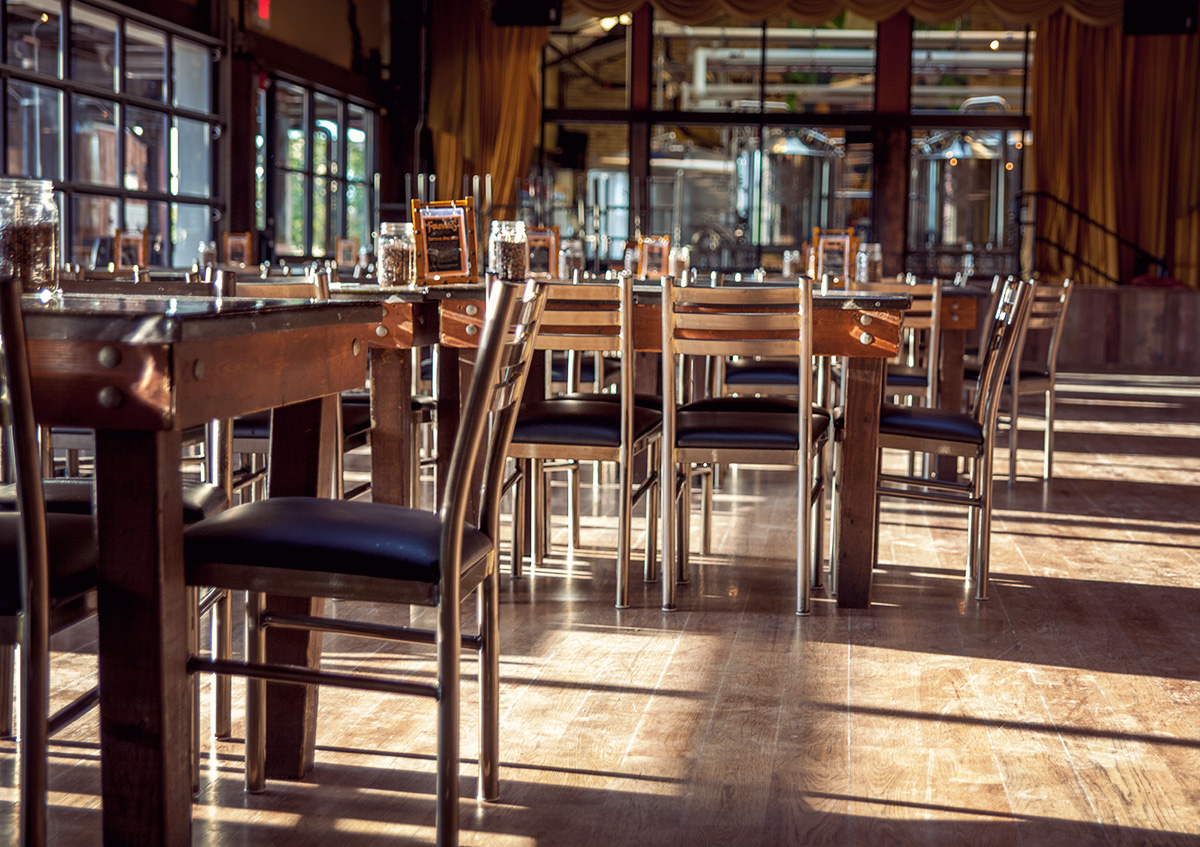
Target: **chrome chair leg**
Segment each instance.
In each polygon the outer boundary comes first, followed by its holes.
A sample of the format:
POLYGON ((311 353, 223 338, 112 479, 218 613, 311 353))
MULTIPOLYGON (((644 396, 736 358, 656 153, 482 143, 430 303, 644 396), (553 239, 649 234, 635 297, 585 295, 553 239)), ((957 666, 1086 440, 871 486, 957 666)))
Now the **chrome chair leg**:
POLYGON ((480 586, 477 601, 481 640, 479 656, 480 712, 480 771, 477 794, 480 799, 487 801, 499 800, 499 593, 498 556, 494 553, 492 572, 480 586))
POLYGON ((578 461, 572 461, 567 468, 568 500, 568 521, 570 529, 569 544, 572 552, 581 546, 580 535, 581 520, 580 513, 580 476, 581 466, 578 461))
MULTIPOLYGON (((246 681, 246 739, 245 790, 249 793, 262 793, 265 789, 266 704, 264 680, 248 677, 246 681)), ((265 663, 265 634, 262 627, 262 616, 264 609, 264 596, 261 592, 247 591, 245 621, 245 649, 248 662, 261 664, 265 663)))
MULTIPOLYGON (((211 609, 211 634, 212 652, 217 659, 230 659, 233 654, 232 596, 230 591, 222 591, 211 609)), ((212 735, 217 738, 229 738, 232 734, 232 680, 228 675, 216 674, 213 680, 213 698, 212 735)))
POLYGON ((9 738, 14 736, 14 699, 15 647, 11 645, 0 646, 0 737, 9 738))
POLYGON ((456 590, 453 598, 443 598, 437 612, 437 678, 439 690, 437 701, 436 819, 437 823, 436 842, 441 847, 453 847, 458 844, 459 825, 458 821, 460 737, 460 669, 461 638, 460 611, 456 590))
POLYGON ((529 509, 531 517, 530 542, 531 551, 530 562, 532 567, 540 566, 548 550, 549 535, 548 526, 549 521, 547 489, 544 471, 544 462, 534 458, 531 462, 531 472, 532 482, 529 509))
MULTIPOLYGON (((644 557, 643 577, 645 582, 653 582, 658 578, 657 555, 657 539, 659 499, 658 483, 645 493, 646 503, 646 535, 644 557)), ((660 444, 656 441, 651 444, 646 453, 647 457, 647 476, 657 473, 660 462, 659 454, 660 444)))
POLYGON ((692 469, 690 465, 685 465, 681 486, 679 506, 677 512, 677 543, 678 565, 677 581, 681 584, 690 583, 690 529, 692 489, 691 485, 692 469))
POLYGON ((985 451, 984 455, 975 461, 981 463, 976 469, 976 476, 980 481, 979 490, 980 503, 976 510, 978 514, 978 531, 976 541, 976 600, 983 601, 988 599, 988 586, 990 574, 991 491, 992 487, 993 463, 989 452, 985 451))
POLYGON ((1045 393, 1045 420, 1043 470, 1043 479, 1049 481, 1052 477, 1052 468, 1054 441, 1055 402, 1053 379, 1050 387, 1045 393))
POLYGON ((1017 391, 1010 391, 1010 398, 1011 411, 1009 437, 1009 470, 1008 481, 1010 485, 1015 483, 1017 476, 1018 450, 1018 427, 1019 417, 1018 413, 1019 397, 1017 391))
POLYGON ((520 473, 520 477, 513 487, 512 514, 512 550, 509 575, 513 578, 522 578, 524 559, 529 528, 529 508, 531 477, 531 460, 520 459, 514 461, 520 473))
MULTIPOLYGON (((200 674, 193 674, 190 731, 191 741, 189 754, 191 777, 191 786, 193 795, 198 795, 200 784, 201 731, 200 674)), ((196 656, 200 654, 199 612, 200 590, 194 586, 187 589, 188 600, 189 636, 191 655, 196 656)))
POLYGON ((709 468, 708 472, 701 474, 701 494, 702 504, 700 549, 702 554, 707 555, 711 553, 712 541, 713 506, 715 466, 709 468))
POLYGON ((616 575, 616 608, 621 609, 628 608, 628 589, 630 566, 632 523, 632 496, 631 481, 632 463, 627 455, 626 460, 618 462, 618 488, 620 497, 618 527, 616 575))

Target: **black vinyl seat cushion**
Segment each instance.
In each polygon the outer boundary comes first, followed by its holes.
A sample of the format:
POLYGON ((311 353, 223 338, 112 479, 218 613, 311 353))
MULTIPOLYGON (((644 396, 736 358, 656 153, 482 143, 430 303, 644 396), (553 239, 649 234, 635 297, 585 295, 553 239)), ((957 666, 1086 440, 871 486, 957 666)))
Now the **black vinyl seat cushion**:
POLYGON ((795 386, 798 381, 798 366, 794 363, 766 361, 741 360, 736 362, 730 362, 725 365, 724 383, 726 386, 751 385, 795 386))
POLYGON ((238 439, 265 439, 269 437, 270 433, 271 414, 270 409, 234 418, 233 429, 234 437, 238 439))
MULTIPOLYGON (((620 442, 621 407, 620 402, 557 398, 525 403, 521 406, 512 439, 513 443, 569 445, 576 446, 619 447, 620 442)), ((635 440, 645 437, 661 426, 662 416, 659 410, 635 406, 633 412, 633 435, 635 440)))
MULTIPOLYGON (((58 514, 91 515, 93 511, 94 483, 90 477, 72 477, 68 478, 52 478, 43 480, 43 489, 46 512, 58 514)), ((183 519, 185 524, 195 523, 223 509, 229 503, 224 490, 217 485, 193 481, 184 481, 182 485, 183 519)), ((0 485, 0 511, 14 511, 17 507, 16 486, 11 484, 0 485)))
POLYGON ((982 445, 984 440, 982 425, 969 415, 935 408, 901 406, 892 404, 885 404, 881 407, 879 430, 881 434, 982 445))
POLYGON ((751 396, 723 396, 697 400, 680 406, 679 411, 698 412, 761 412, 798 415, 798 401, 796 397, 774 396, 759 397, 751 396))
MULTIPOLYGON (((98 546, 94 519, 87 515, 61 514, 46 514, 50 578, 49 590, 52 607, 82 595, 96 586, 98 546)), ((16 615, 21 609, 17 544, 20 515, 14 512, 0 513, 0 616, 16 615)))
MULTIPOLYGON (((340 573, 353 576, 436 583, 440 576, 439 548, 443 522, 437 513, 380 503, 283 496, 239 505, 187 529, 184 536, 185 563, 190 584, 205 584, 202 578, 193 580, 194 571, 206 564, 244 565, 248 571, 264 568, 340 573)), ((468 525, 463 532, 462 563, 464 571, 490 554, 492 543, 483 532, 468 525)))
POLYGON ((928 373, 925 368, 905 365, 889 364, 886 371, 886 385, 890 387, 923 388, 928 387, 928 373))
MULTIPOLYGON (((794 413, 694 410, 682 406, 675 415, 676 443, 679 448, 728 449, 795 450, 799 445, 799 415, 794 413)), ((814 443, 822 438, 828 430, 830 419, 826 414, 816 414, 812 416, 811 431, 814 443)))

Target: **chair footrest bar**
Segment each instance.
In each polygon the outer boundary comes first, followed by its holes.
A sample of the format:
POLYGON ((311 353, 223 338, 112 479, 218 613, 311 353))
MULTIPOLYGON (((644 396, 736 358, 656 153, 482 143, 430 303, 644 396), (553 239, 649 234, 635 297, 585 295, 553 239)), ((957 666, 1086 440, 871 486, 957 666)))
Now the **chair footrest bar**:
POLYGON ((876 490, 877 495, 894 497, 928 502, 943 503, 951 503, 969 506, 982 506, 980 498, 945 492, 921 491, 905 489, 890 488, 880 485, 876 490))
POLYGON ((631 495, 631 502, 637 503, 642 496, 653 486, 657 485, 658 477, 657 472, 652 472, 646 479, 641 482, 631 495))
POLYGON ((321 685, 438 698, 438 685, 397 680, 371 676, 335 673, 294 666, 266 665, 237 661, 193 658, 188 661, 188 671, 194 673, 201 672, 250 677, 270 681, 306 685, 321 685))
POLYGON ((923 477, 919 478, 881 473, 878 478, 880 483, 886 483, 951 491, 970 491, 972 486, 969 482, 965 482, 923 477))
MULTIPOLYGON (((262 614, 261 626, 320 631, 352 636, 357 636, 429 645, 436 645, 436 634, 432 631, 400 626, 393 626, 294 614, 284 614, 267 611, 262 614)), ((462 646, 469 649, 480 649, 481 637, 473 634, 462 634, 461 639, 462 646)))
POLYGON ((94 687, 79 696, 74 700, 51 715, 47 721, 48 735, 52 735, 69 725, 99 704, 99 687, 94 687))

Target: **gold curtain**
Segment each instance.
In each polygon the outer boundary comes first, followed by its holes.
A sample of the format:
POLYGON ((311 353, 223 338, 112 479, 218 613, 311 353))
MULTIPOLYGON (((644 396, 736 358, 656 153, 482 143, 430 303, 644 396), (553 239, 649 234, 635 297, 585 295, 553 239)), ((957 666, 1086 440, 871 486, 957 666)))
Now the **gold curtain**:
MULTIPOLYGON (((669 20, 688 25, 701 25, 718 15, 728 15, 744 21, 759 21, 776 14, 788 14, 802 23, 820 23, 834 18, 845 9, 873 20, 884 20, 906 10, 916 19, 928 22, 941 22, 956 19, 979 0, 648 0, 660 15, 669 20)), ((1063 9, 1075 18, 1095 26, 1111 25, 1121 20, 1123 0, 986 0, 986 4, 1003 20, 1014 25, 1031 24, 1063 9)), ((601 17, 630 12, 644 5, 646 0, 567 0, 567 7, 601 17)))
POLYGON ((491 174, 493 183, 493 207, 516 207, 518 180, 525 178, 540 124, 540 57, 547 31, 545 27, 497 27, 490 22, 490 3, 474 0, 438 0, 434 8, 433 48, 437 72, 431 80, 428 120, 432 136, 439 198, 464 197, 464 176, 491 174))
POLYGON ((1067 204, 1155 256, 1165 258, 1170 275, 1192 287, 1200 287, 1200 108, 1196 103, 1200 82, 1200 36, 1124 37, 1119 27, 1091 27, 1061 12, 1048 18, 1038 29, 1032 78, 1033 187, 1063 201, 1039 201, 1039 236, 1060 248, 1040 246, 1035 261, 1039 269, 1072 274, 1083 283, 1112 284, 1110 278, 1126 282, 1145 271, 1132 249, 1121 249, 1116 240, 1063 206, 1067 204))

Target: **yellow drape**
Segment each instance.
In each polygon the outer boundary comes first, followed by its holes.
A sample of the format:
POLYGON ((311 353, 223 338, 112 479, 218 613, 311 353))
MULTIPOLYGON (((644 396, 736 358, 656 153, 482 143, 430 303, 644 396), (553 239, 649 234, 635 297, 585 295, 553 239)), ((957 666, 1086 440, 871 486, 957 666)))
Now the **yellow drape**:
POLYGON ((463 176, 490 174, 493 180, 493 206, 516 207, 518 180, 525 178, 540 123, 540 82, 539 61, 546 34, 545 27, 497 27, 490 22, 490 4, 476 0, 439 0, 434 9, 433 46, 436 71, 431 81, 428 121, 432 136, 439 198, 463 197, 463 176))
MULTIPOLYGON (((1033 187, 1057 197, 1153 255, 1164 257, 1171 276, 1193 287, 1200 286, 1200 122, 1200 36, 1125 37, 1119 27, 1092 28, 1062 13, 1049 17, 1038 29, 1033 70, 1033 187)), ((1041 269, 1073 273, 1080 281, 1106 285, 1104 274, 1127 283, 1140 270, 1133 250, 1119 248, 1117 241, 1054 202, 1039 204, 1039 235, 1097 267, 1102 273, 1087 271, 1056 248, 1040 247, 1035 264, 1041 269)))

